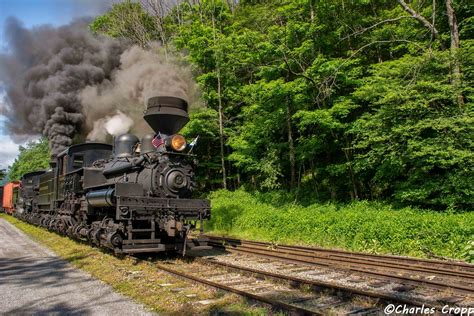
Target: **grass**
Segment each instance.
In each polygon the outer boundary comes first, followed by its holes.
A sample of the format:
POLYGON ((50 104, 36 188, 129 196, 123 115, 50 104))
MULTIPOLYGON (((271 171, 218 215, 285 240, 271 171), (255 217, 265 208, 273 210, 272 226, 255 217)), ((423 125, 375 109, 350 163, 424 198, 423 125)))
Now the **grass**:
POLYGON ((116 291, 129 297, 145 305, 151 310, 166 315, 196 315, 221 314, 266 315, 269 311, 263 308, 249 305, 240 297, 212 289, 179 279, 157 269, 154 265, 152 260, 141 260, 131 257, 119 258, 90 246, 56 234, 39 227, 34 226, 7 215, 0 213, 0 218, 5 219, 34 239, 52 250, 60 257, 68 261, 73 265, 112 286, 116 291), (206 299, 214 302, 208 305, 202 305, 197 302, 206 299), (172 290, 178 288, 186 288, 181 292, 177 293, 172 290), (197 295, 192 298, 186 297, 186 295, 197 295), (160 286, 164 284, 172 284, 172 286, 160 286))
POLYGON ((300 244, 343 249, 373 253, 384 253, 422 257, 446 257, 458 259, 466 259, 466 247, 474 238, 474 212, 452 213, 431 211, 409 208, 396 209, 385 203, 361 201, 345 204, 310 204, 305 206, 284 201, 281 196, 274 193, 250 193, 243 190, 232 192, 224 190, 214 191, 210 196, 212 203, 212 218, 206 225, 206 232, 213 234, 223 234, 238 238, 294 244, 300 244))

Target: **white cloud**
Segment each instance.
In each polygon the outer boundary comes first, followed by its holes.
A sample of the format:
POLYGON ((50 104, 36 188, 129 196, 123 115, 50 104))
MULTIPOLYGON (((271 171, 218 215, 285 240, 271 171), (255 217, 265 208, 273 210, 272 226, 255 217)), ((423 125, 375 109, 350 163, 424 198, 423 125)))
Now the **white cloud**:
MULTIPOLYGON (((17 137, 16 139, 17 143, 14 142, 10 135, 6 134, 9 133, 5 127, 6 116, 0 115, 0 169, 6 169, 12 164, 19 153, 19 146, 24 145, 30 141, 37 141, 39 138, 39 136, 26 135, 23 137, 17 137)), ((0 109, 5 106, 5 96, 6 96, 2 82, 0 80, 0 109)))
MULTIPOLYGON (((0 169, 7 169, 7 167, 13 163, 15 159, 19 152, 19 144, 14 143, 12 139, 7 135, 3 134, 4 132, 4 125, 5 117, 0 116, 0 169)), ((0 81, 0 109, 5 106, 5 98, 6 94, 4 89, 4 85, 2 81, 0 81)))
POLYGON ((13 163, 19 152, 19 144, 14 143, 12 139, 7 135, 0 135, 0 169, 5 169, 10 165, 13 163))

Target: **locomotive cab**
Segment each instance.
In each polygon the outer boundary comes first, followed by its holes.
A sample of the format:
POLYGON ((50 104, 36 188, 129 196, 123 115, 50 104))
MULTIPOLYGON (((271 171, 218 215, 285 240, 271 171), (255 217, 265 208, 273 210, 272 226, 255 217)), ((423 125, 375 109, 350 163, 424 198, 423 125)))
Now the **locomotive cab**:
POLYGON ((80 169, 86 167, 92 166, 94 162, 103 159, 109 159, 112 154, 112 146, 108 144, 100 143, 84 143, 82 144, 74 145, 68 148, 62 152, 57 156, 57 167, 58 175, 65 175, 71 173, 80 169))
POLYGON ((82 144, 74 145, 57 155, 57 165, 55 177, 56 179, 56 201, 63 201, 66 193, 82 193, 82 182, 81 184, 82 170, 85 167, 92 166, 95 161, 102 159, 107 159, 111 157, 112 147, 111 145, 100 143, 86 143, 82 144))
POLYGON ((39 176, 39 189, 37 206, 37 210, 28 221, 65 233, 68 227, 74 224, 73 217, 77 211, 77 205, 83 191, 82 185, 83 171, 84 167, 91 166, 97 159, 106 159, 110 158, 112 151, 112 146, 107 144, 97 143, 85 143, 83 144, 73 145, 54 157, 50 164, 53 167, 39 176), (60 228, 54 227, 60 224, 60 228))

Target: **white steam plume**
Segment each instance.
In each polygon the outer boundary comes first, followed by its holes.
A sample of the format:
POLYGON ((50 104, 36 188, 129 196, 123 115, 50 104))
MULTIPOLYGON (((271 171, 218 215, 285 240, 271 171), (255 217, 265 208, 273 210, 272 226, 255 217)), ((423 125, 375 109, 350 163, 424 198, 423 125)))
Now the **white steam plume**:
POLYGON ((132 119, 119 110, 115 115, 111 116, 107 116, 103 118, 96 120, 93 124, 93 130, 87 135, 87 139, 93 141, 105 141, 108 135, 117 136, 129 132, 134 123, 132 119))
POLYGON ((183 98, 192 104, 197 98, 197 88, 189 69, 181 65, 174 60, 163 56, 151 50, 145 50, 137 46, 133 46, 122 53, 120 57, 120 65, 112 74, 111 78, 97 85, 90 85, 81 92, 80 100, 83 105, 86 119, 86 129, 93 131, 87 137, 90 141, 99 134, 96 130, 100 130, 98 120, 118 111, 131 118, 134 122, 130 131, 140 137, 147 133, 154 132, 143 119, 146 97, 158 95, 165 96, 173 96, 183 98))

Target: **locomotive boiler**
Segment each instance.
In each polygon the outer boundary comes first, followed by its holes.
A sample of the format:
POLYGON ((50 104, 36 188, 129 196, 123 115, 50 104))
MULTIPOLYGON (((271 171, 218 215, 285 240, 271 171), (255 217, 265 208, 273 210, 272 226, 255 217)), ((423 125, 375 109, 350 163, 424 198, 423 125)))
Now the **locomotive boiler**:
POLYGON ((30 202, 20 216, 30 222, 73 237, 86 240, 95 245, 112 249, 116 253, 133 253, 171 251, 184 252, 188 249, 205 249, 210 248, 203 237, 189 238, 189 233, 198 226, 202 233, 203 221, 210 218, 210 204, 207 199, 193 199, 195 158, 191 153, 191 148, 183 136, 177 133, 189 122, 187 101, 179 98, 166 96, 154 96, 147 99, 144 119, 155 132, 144 136, 139 140, 135 135, 127 134, 117 136, 114 141, 114 146, 100 143, 85 143, 71 146, 56 157, 51 170, 32 174, 39 183, 36 194, 32 196, 30 190, 28 198, 30 202))

